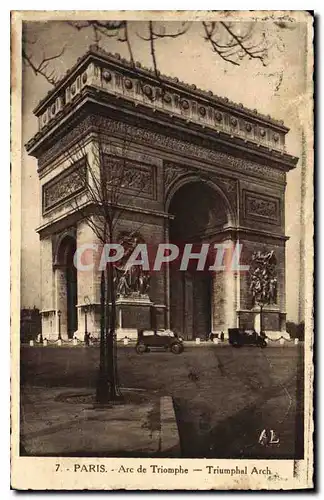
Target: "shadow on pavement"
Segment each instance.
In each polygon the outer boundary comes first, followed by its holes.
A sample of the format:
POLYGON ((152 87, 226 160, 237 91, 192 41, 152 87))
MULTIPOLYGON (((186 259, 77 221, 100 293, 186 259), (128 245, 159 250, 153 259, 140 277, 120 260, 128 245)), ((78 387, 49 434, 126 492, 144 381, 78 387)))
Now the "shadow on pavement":
POLYGON ((180 437, 181 451, 183 457, 192 458, 235 458, 240 459, 244 458, 251 459, 265 458, 282 459, 302 459, 304 452, 304 416, 303 412, 304 404, 303 358, 301 354, 298 358, 296 373, 284 385, 280 384, 272 385, 259 394, 254 402, 212 427, 212 414, 201 410, 197 426, 197 419, 193 416, 190 402, 182 398, 175 398, 174 402, 180 437), (275 429, 279 434, 281 443, 266 446, 259 443, 259 437, 264 429, 275 429), (281 422, 277 420, 274 414, 278 409, 285 413, 285 405, 288 409, 281 422), (294 396, 294 403, 289 406, 285 390, 294 396))

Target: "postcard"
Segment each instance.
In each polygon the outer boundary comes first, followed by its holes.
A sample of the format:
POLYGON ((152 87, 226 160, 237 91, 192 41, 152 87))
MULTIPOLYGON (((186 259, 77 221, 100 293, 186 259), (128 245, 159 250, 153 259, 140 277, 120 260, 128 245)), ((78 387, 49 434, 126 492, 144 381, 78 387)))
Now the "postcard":
POLYGON ((11 486, 18 490, 293 490, 313 488, 313 376, 313 274, 314 262, 313 174, 313 16, 305 11, 184 12, 168 11, 16 11, 12 13, 11 65, 12 141, 11 210, 11 360, 11 486))

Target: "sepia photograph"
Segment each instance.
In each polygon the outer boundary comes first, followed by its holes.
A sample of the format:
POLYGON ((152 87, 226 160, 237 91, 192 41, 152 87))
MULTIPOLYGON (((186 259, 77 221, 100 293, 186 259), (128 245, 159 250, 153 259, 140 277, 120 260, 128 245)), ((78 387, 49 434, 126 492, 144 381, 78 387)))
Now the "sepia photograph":
POLYGON ((12 264, 11 273, 12 315, 11 330, 12 386, 11 482, 14 489, 46 490, 100 489, 203 490, 304 489, 313 487, 313 64, 313 16, 306 11, 134 12, 19 11, 11 13, 12 109, 12 264))

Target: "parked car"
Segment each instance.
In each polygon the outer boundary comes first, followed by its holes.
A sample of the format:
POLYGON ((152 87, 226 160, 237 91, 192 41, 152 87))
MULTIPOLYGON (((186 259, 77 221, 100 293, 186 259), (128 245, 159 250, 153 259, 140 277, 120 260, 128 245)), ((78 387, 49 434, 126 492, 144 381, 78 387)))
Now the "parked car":
POLYGON ((234 347, 240 347, 244 345, 251 345, 258 346, 263 348, 267 346, 267 343, 265 339, 265 335, 260 335, 254 330, 247 330, 236 328, 228 328, 229 338, 229 343, 234 347))
POLYGON ((183 352, 184 348, 183 343, 181 338, 177 336, 170 330, 139 330, 137 343, 135 349, 138 354, 142 354, 146 352, 149 352, 151 348, 160 348, 166 351, 170 350, 173 354, 179 354, 183 352))

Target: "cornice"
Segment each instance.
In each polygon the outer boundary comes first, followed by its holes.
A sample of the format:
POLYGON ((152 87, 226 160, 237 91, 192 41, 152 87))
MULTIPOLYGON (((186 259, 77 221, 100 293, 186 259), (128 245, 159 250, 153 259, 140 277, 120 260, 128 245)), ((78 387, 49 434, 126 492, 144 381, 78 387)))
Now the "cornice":
POLYGON ((289 130, 282 122, 246 108, 241 104, 237 104, 208 92, 197 89, 195 85, 188 85, 175 78, 158 75, 139 64, 135 66, 120 57, 92 47, 77 63, 60 82, 36 108, 35 113, 38 118, 39 130, 26 146, 28 151, 46 138, 50 130, 64 122, 64 118, 79 109, 86 96, 99 104, 108 104, 123 112, 125 109, 135 108, 142 118, 158 117, 163 121, 178 123, 184 128, 195 130, 204 135, 214 134, 232 141, 240 140, 252 147, 258 147, 263 150, 273 151, 285 155, 285 136, 289 130))
POLYGON ((99 61, 103 63, 107 63, 128 74, 139 76, 144 79, 148 79, 158 85, 165 85, 178 91, 182 91, 193 96, 206 100, 214 104, 221 105, 233 111, 238 111, 253 119, 257 119, 265 123, 277 126, 281 130, 287 133, 290 130, 284 125, 283 120, 279 120, 275 119, 269 115, 264 115, 258 112, 257 109, 251 109, 246 107, 241 103, 237 103, 231 100, 227 97, 223 97, 216 95, 210 90, 204 90, 199 88, 194 84, 189 84, 180 80, 176 77, 172 77, 159 73, 156 75, 153 69, 147 68, 137 61, 134 65, 126 59, 121 57, 118 53, 113 54, 95 45, 90 45, 88 51, 82 56, 78 58, 76 62, 62 77, 56 84, 54 89, 51 89, 39 103, 34 110, 34 114, 39 115, 47 104, 63 89, 65 85, 72 81, 76 74, 91 60, 99 61))
MULTIPOLYGON (((224 228, 216 233, 215 232, 215 236, 225 239, 229 237, 234 240, 247 239, 253 238, 254 240, 259 237, 269 239, 280 242, 280 244, 284 244, 290 238, 283 234, 271 232, 259 229, 238 225, 237 227, 231 226, 224 227, 224 228)), ((210 234, 209 237, 213 237, 210 234)))
POLYGON ((236 149, 238 154, 246 154, 276 162, 277 166, 285 171, 293 169, 299 159, 283 151, 278 151, 266 146, 238 137, 233 136, 229 131, 216 131, 207 126, 200 126, 183 118, 161 112, 160 110, 141 113, 142 108, 129 101, 124 107, 120 107, 120 100, 114 96, 110 96, 103 100, 99 92, 86 88, 75 103, 64 110, 49 124, 31 140, 26 145, 27 152, 37 157, 41 149, 48 149, 47 143, 57 139, 61 135, 66 134, 72 127, 72 120, 79 121, 92 113, 88 106, 99 106, 96 111, 99 112, 99 108, 118 115, 122 121, 131 121, 141 125, 143 129, 156 130, 159 126, 162 134, 171 133, 188 134, 188 140, 192 139, 197 141, 198 136, 204 141, 216 144, 225 149, 231 148, 236 149))
MULTIPOLYGON (((90 214, 96 214, 96 205, 91 202, 87 202, 82 205, 78 211, 72 208, 63 212, 65 213, 55 217, 36 228, 35 231, 42 237, 43 234, 51 234, 57 232, 57 228, 61 223, 65 227, 80 221, 84 218, 85 213, 90 214)), ((122 211, 134 213, 165 219, 174 219, 173 215, 166 212, 160 211, 139 207, 133 207, 120 203, 117 205, 122 211)))

